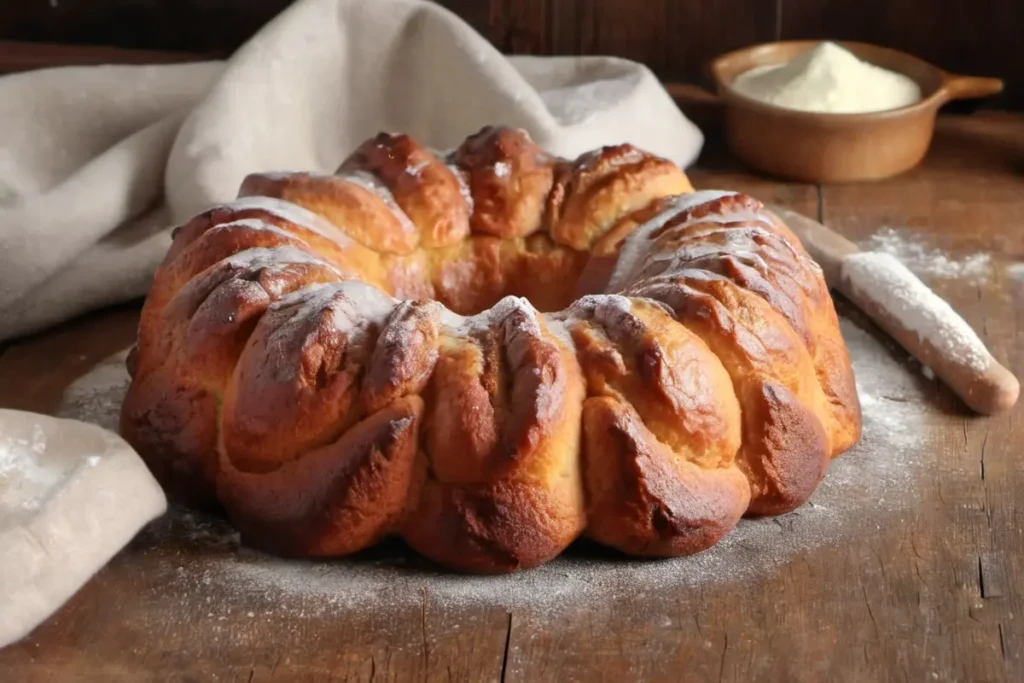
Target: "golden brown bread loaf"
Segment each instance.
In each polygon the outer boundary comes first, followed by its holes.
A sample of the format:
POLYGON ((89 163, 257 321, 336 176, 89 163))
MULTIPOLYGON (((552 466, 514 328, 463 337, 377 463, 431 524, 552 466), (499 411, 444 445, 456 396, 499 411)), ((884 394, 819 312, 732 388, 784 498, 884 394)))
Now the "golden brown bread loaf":
POLYGON ((264 173, 245 178, 237 201, 208 210, 180 228, 147 296, 129 366, 132 382, 122 410, 121 430, 173 497, 223 509, 251 545, 292 556, 338 556, 398 534, 422 554, 454 569, 503 573, 546 562, 582 534, 632 555, 668 556, 697 552, 717 542, 745 514, 777 514, 802 505, 823 477, 829 460, 858 441, 862 422, 850 362, 820 270, 784 225, 753 198, 733 193, 695 192, 678 166, 627 145, 604 148, 571 160, 550 157, 519 130, 487 127, 447 154, 425 149, 405 135, 379 135, 356 150, 334 175, 264 173))

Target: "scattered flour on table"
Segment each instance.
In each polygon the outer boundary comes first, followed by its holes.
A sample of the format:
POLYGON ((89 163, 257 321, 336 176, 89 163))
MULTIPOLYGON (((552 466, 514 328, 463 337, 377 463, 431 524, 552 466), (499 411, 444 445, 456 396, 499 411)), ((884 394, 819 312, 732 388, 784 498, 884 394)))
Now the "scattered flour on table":
POLYGON ((990 276, 993 269, 991 253, 979 252, 959 258, 952 258, 942 250, 928 247, 923 243, 923 237, 904 230, 896 230, 890 227, 884 227, 861 245, 861 249, 884 252, 893 256, 899 260, 917 275, 946 279, 963 279, 981 280, 990 276))
POLYGON ((121 404, 129 382, 126 366, 128 351, 124 350, 110 357, 94 368, 65 392, 59 409, 60 415, 70 416, 99 426, 118 433, 119 413, 121 404))
MULTIPOLYGON (((354 558, 331 561, 294 561, 274 557, 246 548, 226 521, 177 507, 147 527, 133 543, 133 552, 154 553, 162 570, 162 591, 189 592, 209 605, 209 616, 217 618, 260 605, 259 615, 290 620, 333 613, 419 605, 426 600, 446 606, 477 605, 534 610, 557 609, 594 600, 630 599, 641 594, 693 588, 716 583, 748 581, 773 575, 790 561, 847 538, 904 522, 915 510, 915 478, 928 467, 938 450, 930 442, 932 421, 941 419, 926 403, 920 377, 903 367, 900 356, 886 350, 875 338, 843 318, 842 327, 853 361, 865 419, 861 443, 831 463, 827 477, 807 504, 792 513, 773 518, 741 521, 737 528, 715 547, 689 558, 648 561, 628 559, 585 542, 573 546, 564 555, 536 569, 506 576, 460 575, 439 570, 396 543, 385 543, 354 558), (202 548, 183 559, 184 547, 202 548)), ((121 354, 74 384, 67 392, 59 415, 107 425, 116 424, 116 414, 128 382, 121 354)))

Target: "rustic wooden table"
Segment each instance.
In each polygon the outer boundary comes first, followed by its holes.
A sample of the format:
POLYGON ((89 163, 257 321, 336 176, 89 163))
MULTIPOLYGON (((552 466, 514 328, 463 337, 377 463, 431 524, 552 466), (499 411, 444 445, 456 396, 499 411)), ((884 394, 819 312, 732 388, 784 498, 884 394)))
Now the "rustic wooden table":
MULTIPOLYGON (((841 299, 837 305, 853 353, 868 422, 865 441, 834 464, 823 501, 776 520, 773 532, 745 551, 734 546, 732 560, 680 563, 687 581, 664 581, 671 571, 643 566, 637 575, 663 577, 632 590, 548 591, 543 609, 482 599, 453 600, 452 580, 441 594, 424 582, 414 601, 364 600, 351 609, 330 596, 321 565, 293 568, 276 592, 252 589, 255 570, 233 587, 205 568, 211 555, 229 553, 208 526, 186 523, 143 535, 32 635, 0 652, 0 679, 7 681, 314 681, 889 681, 1024 681, 1024 510, 1023 409, 989 419, 977 418, 841 299)), ((1024 117, 1004 113, 942 119, 933 149, 924 166, 899 178, 874 184, 820 187, 769 181, 740 171, 713 139, 693 176, 696 186, 736 188, 814 216, 865 244, 885 226, 926 280, 961 311, 1006 366, 1024 376, 1024 117)), ((132 340, 138 307, 131 304, 92 315, 5 347, 0 355, 0 407, 51 412, 68 383, 132 340)), ((544 594, 544 582, 564 587, 578 561, 556 579, 553 569, 529 589, 544 594)), ((360 590, 339 574, 337 592, 348 599, 360 590)))

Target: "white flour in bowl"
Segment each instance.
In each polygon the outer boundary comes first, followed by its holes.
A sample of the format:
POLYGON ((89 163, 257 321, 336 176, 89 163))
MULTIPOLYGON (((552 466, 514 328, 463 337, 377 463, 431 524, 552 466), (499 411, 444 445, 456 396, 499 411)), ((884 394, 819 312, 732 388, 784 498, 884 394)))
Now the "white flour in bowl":
POLYGON ((756 100, 789 109, 832 114, 856 114, 896 109, 917 103, 922 97, 921 87, 911 78, 869 63, 860 59, 850 51, 832 42, 825 41, 784 64, 755 67, 739 75, 732 84, 732 88, 741 94, 756 100))

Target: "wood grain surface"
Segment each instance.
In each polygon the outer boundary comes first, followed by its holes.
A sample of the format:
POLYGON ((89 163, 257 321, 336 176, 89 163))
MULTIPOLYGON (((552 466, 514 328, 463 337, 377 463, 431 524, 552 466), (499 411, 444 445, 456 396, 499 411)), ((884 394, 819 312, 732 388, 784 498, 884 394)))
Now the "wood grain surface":
MULTIPOLYGON (((1024 21, 1024 4, 1018 0, 935 1, 929 0, 706 0, 685 2, 672 0, 439 0, 502 50, 522 54, 609 54, 643 61, 665 82, 696 82, 703 79, 708 61, 722 52, 755 43, 779 39, 830 38, 874 42, 915 53, 949 70, 1006 78, 1008 90, 997 100, 1004 106, 1024 109, 1024 61, 1019 58, 1018 34, 1024 21)), ((0 39, 102 45, 139 49, 182 51, 225 55, 232 51, 289 4, 291 0, 10 0, 0 3, 0 39)))
MULTIPOLYGON (((923 418, 905 426, 917 433, 874 444, 899 464, 916 462, 897 506, 870 493, 894 488, 854 469, 850 485, 865 489, 864 524, 840 539, 824 538, 802 550, 798 544, 786 562, 749 572, 759 558, 749 557, 730 576, 697 576, 673 591, 627 592, 581 603, 569 600, 542 611, 453 602, 424 591, 414 605, 381 603, 355 610, 330 609, 316 596, 301 598, 300 608, 285 610, 264 592, 215 591, 200 581, 185 591, 165 569, 210 563, 220 551, 184 531, 145 532, 55 615, 25 640, 0 652, 0 680, 23 681, 560 681, 977 681, 1024 681, 1024 533, 1024 468, 1019 464, 1024 431, 1021 407, 995 419, 974 417, 948 390, 922 376, 919 367, 840 298, 837 303, 846 331, 856 333, 858 348, 879 355, 912 391, 874 397, 897 410, 913 401, 923 418), (919 436, 920 442, 912 460, 898 451, 919 436)), ((927 281, 965 315, 1000 360, 1024 374, 1024 274, 1007 264, 1024 261, 1024 117, 1009 114, 942 119, 933 151, 920 169, 883 183, 825 187, 779 183, 749 174, 730 160, 713 138, 692 175, 696 186, 734 188, 822 219, 855 241, 864 241, 886 226, 913 231, 928 249, 940 249, 953 260, 978 252, 992 252, 992 275, 969 285, 953 279, 927 281)), ((64 385, 131 340, 138 306, 128 305, 81 319, 10 345, 0 354, 0 406, 53 411, 64 385)), ((778 543, 794 544, 798 516, 778 520, 778 543)))
POLYGON ((53 67, 70 66, 88 66, 102 64, 156 64, 198 61, 214 56, 182 51, 141 50, 103 46, 83 46, 0 40, 0 74, 14 73, 53 67))

